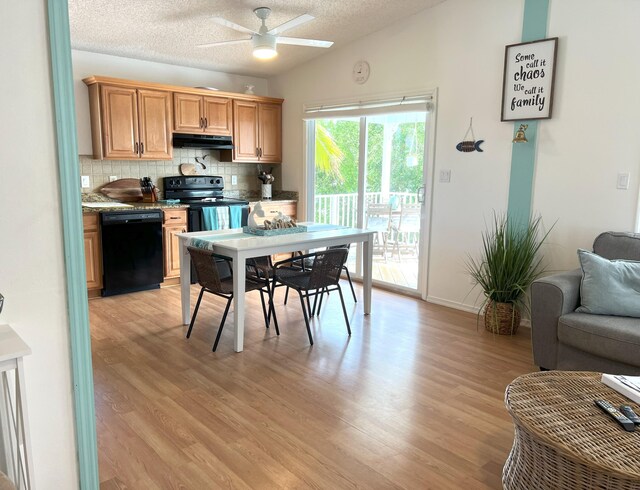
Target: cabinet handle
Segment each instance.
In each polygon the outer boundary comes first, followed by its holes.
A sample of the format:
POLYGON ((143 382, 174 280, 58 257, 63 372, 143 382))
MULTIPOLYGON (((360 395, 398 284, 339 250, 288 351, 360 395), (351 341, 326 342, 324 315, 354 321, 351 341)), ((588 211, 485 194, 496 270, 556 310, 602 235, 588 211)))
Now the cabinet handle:
POLYGON ((259 150, 259 157, 262 157, 263 155, 263 151, 261 147, 259 150))
POLYGON ((172 216, 168 219, 181 219, 180 217, 176 216, 172 216))
POLYGON ((144 144, 142 141, 140 144, 140 154, 142 155, 144 152, 144 144))
POLYGON ((204 128, 207 128, 208 126, 208 120, 205 116, 204 121, 204 128))
POLYGON ((203 127, 203 118, 201 117, 200 116, 199 127, 200 128, 202 129, 203 127))
POLYGON ((259 148, 256 147, 256 157, 259 157, 259 148))
POLYGON ((139 147, 138 142, 135 142, 134 149, 135 153, 138 154, 139 152, 139 147))

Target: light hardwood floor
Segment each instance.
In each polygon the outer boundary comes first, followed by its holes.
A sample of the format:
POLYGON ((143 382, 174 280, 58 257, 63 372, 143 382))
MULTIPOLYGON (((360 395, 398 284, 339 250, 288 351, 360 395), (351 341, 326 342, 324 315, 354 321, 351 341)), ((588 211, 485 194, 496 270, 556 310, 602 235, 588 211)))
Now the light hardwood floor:
MULTIPOLYGON (((292 292, 288 306, 282 305, 282 290, 276 300, 281 336, 264 328, 257 292, 249 293, 244 353, 233 353, 232 343, 233 316, 229 318, 216 353, 211 348, 224 300, 206 294, 191 340, 184 339, 186 328, 181 325, 179 287, 92 300, 90 306, 101 489, 318 488, 501 489, 501 470, 512 443, 513 426, 503 404, 504 387, 517 375, 536 370, 532 362, 529 333, 525 328, 513 337, 493 336, 476 327, 476 316, 383 291, 373 290, 373 314, 364 318, 361 303, 355 304, 343 284, 353 335, 348 338, 337 294, 333 293, 313 328, 315 346, 309 346, 297 295, 292 292)), ((199 290, 192 288, 192 305, 199 290)))

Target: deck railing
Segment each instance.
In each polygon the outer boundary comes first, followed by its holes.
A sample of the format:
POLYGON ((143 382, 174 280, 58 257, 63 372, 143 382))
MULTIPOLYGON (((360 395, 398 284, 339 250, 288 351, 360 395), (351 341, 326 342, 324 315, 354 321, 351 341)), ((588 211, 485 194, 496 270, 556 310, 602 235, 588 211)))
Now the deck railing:
MULTIPOLYGON (((341 194, 319 195, 315 195, 314 206, 315 212, 314 221, 320 223, 328 223, 345 226, 355 227, 357 224, 357 193, 351 193, 349 194, 341 194)), ((366 193, 365 198, 365 202, 370 203, 377 203, 388 202, 395 200, 398 204, 403 203, 410 204, 417 203, 417 194, 409 192, 391 192, 386 197, 380 192, 366 193)))

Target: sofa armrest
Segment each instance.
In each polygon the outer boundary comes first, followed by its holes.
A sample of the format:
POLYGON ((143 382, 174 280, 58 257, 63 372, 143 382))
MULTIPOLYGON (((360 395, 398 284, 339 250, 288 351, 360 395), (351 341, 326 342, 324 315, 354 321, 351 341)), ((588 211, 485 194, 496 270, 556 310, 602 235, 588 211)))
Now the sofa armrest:
POLYGON ((534 362, 542 368, 555 369, 557 365, 557 356, 558 342, 557 332, 559 316, 572 312, 579 306, 580 298, 580 285, 582 274, 581 269, 577 269, 537 279, 531 286, 531 322, 534 362))

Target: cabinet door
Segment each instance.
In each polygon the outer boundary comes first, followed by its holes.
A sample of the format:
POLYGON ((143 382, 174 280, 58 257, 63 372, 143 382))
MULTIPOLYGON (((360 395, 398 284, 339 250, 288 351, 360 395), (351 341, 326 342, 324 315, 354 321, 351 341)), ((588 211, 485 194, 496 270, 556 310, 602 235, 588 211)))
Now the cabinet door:
POLYGON ((174 132, 190 134, 199 133, 203 131, 203 97, 198 95, 175 93, 173 94, 174 106, 174 132))
POLYGON ((165 159, 172 159, 171 130, 171 93, 167 92, 138 89, 138 94, 139 114, 140 148, 140 154, 141 158, 146 159, 158 160, 165 159))
POLYGON ((138 159, 137 147, 138 141, 138 110, 136 89, 133 89, 103 85, 101 89, 102 121, 103 158, 122 159, 138 159))
POLYGON ((204 97, 203 100, 205 124, 204 132, 210 134, 225 136, 230 136, 232 133, 232 110, 231 99, 216 97, 204 97))
POLYGON ((99 217, 96 212, 91 214, 83 215, 84 239, 86 278, 87 290, 94 290, 102 288, 102 266, 99 225, 99 217))
POLYGON ((258 104, 254 102, 234 100, 233 137, 234 150, 233 151, 233 161, 248 162, 258 161, 258 104))
POLYGON ((258 109, 259 133, 260 161, 268 163, 282 163, 282 150, 281 146, 282 138, 281 105, 277 104, 260 103, 258 109))
POLYGON ((180 277, 180 250, 179 241, 177 234, 187 232, 186 225, 182 224, 183 225, 177 225, 165 226, 163 229, 164 255, 164 274, 165 278, 180 277))

